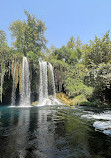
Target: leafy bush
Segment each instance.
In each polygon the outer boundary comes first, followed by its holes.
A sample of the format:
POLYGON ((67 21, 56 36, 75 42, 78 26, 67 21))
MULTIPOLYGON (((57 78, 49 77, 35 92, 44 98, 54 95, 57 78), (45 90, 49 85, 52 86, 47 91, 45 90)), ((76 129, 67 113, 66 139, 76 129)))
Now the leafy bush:
POLYGON ((84 95, 79 95, 77 96, 73 99, 71 101, 71 105, 82 105, 83 102, 88 102, 88 101, 84 95))

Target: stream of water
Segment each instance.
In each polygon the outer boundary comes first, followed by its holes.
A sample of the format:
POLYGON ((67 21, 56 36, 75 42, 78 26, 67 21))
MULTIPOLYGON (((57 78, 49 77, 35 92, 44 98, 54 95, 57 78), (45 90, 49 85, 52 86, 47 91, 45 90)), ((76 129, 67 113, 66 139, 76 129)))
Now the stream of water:
POLYGON ((23 57, 22 67, 21 82, 21 87, 20 102, 20 106, 30 106, 30 90, 31 92, 30 87, 29 70, 29 66, 28 61, 26 57, 23 57))
POLYGON ((29 107, 20 107, 0 106, 0 112, 1 116, 0 121, 0 158, 111 158, 111 139, 110 134, 108 135, 103 133, 103 129, 101 130, 97 130, 96 125, 94 128, 94 123, 97 121, 101 121, 101 115, 104 114, 105 119, 107 114, 107 121, 110 121, 108 117, 108 113, 111 113, 111 109, 94 109, 82 107, 78 108, 71 108, 63 106, 57 106, 51 106, 29 107))
POLYGON ((39 106, 48 105, 58 105, 63 104, 57 99, 56 98, 55 84, 54 79, 54 74, 52 65, 49 62, 47 67, 47 62, 43 61, 39 61, 40 72, 39 77, 39 99, 38 104, 39 106), (50 82, 51 94, 50 96, 48 92, 49 85, 48 87, 48 82, 50 82), (48 74, 47 72, 49 69, 49 76, 46 74, 48 74))

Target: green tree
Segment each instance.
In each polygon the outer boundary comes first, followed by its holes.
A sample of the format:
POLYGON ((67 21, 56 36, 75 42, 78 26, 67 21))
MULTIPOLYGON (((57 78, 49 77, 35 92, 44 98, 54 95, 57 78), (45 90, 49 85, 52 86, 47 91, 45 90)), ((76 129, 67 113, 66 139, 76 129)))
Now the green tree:
POLYGON ((80 58, 81 60, 82 53, 81 49, 78 47, 74 49, 70 48, 69 48, 66 46, 62 46, 62 48, 58 49, 55 50, 54 55, 57 56, 57 60, 61 60, 64 61, 69 64, 74 65, 79 62, 80 58))
POLYGON ((26 23, 19 20, 18 20, 14 22, 12 22, 12 23, 9 28, 9 29, 12 33, 11 36, 13 40, 14 38, 13 46, 16 48, 18 48, 16 49, 24 54, 26 53, 25 41, 25 37, 24 33, 26 28, 26 23))
POLYGON ((9 49, 6 38, 6 33, 2 30, 0 30, 0 100, 2 103, 2 98, 3 88, 3 84, 5 72, 7 72, 9 69, 8 61, 10 60, 11 53, 10 55, 9 50, 9 49))
POLYGON ((96 35, 94 41, 90 41, 89 45, 87 44, 83 47, 84 57, 83 56, 84 60, 84 64, 88 67, 90 68, 96 65, 98 65, 102 63, 108 63, 111 59, 111 42, 109 36, 109 30, 102 38, 98 38, 96 35))
POLYGON ((76 47, 76 43, 74 38, 75 37, 71 36, 69 41, 68 41, 66 46, 70 49, 74 49, 76 47))
POLYGON ((27 20, 23 22, 21 21, 16 21, 11 24, 9 28, 9 29, 12 33, 12 38, 16 40, 13 43, 14 47, 16 48, 25 55, 30 51, 34 52, 35 54, 41 51, 45 48, 45 45, 47 41, 46 40, 44 35, 44 31, 46 30, 45 24, 40 20, 36 19, 35 16, 30 15, 26 10, 25 13, 26 17, 27 15, 27 20))
POLYGON ((6 39, 6 33, 2 30, 0 30, 0 48, 6 46, 7 46, 6 39))
POLYGON ((76 47, 77 47, 81 48, 82 44, 81 40, 80 39, 78 35, 76 42, 76 47))

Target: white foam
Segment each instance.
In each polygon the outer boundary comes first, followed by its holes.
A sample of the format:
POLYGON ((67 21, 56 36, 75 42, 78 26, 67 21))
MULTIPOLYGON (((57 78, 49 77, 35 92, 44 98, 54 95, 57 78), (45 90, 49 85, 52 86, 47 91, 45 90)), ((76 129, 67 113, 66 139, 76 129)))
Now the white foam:
POLYGON ((96 129, 102 130, 111 129, 111 121, 95 121, 93 125, 96 129))
POLYGON ((94 124, 93 122, 93 127, 97 130, 99 130, 103 132, 103 133, 107 135, 111 135, 111 111, 106 111, 104 112, 99 114, 91 113, 86 114, 81 116, 83 118, 85 118, 95 120, 94 124))
POLYGON ((43 99, 43 101, 38 103, 37 106, 41 106, 50 105, 62 105, 62 104, 58 99, 51 97, 50 97, 46 99, 43 99))
POLYGON ((87 114, 80 116, 83 118, 93 119, 104 120, 111 120, 111 111, 106 111, 108 112, 105 112, 98 114, 93 113, 87 114))
POLYGON ((110 135, 111 137, 111 130, 104 130, 103 133, 107 135, 110 135))
POLYGON ((9 106, 9 108, 23 108, 32 107, 34 106, 26 105, 24 106, 9 106))

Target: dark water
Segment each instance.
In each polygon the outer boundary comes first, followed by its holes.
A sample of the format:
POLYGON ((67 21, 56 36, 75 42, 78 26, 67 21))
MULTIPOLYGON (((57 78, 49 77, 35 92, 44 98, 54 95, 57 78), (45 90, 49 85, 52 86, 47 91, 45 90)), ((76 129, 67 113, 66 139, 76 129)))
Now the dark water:
POLYGON ((81 118, 81 116, 84 112, 84 108, 76 109, 72 109, 67 107, 61 106, 46 106, 42 107, 22 108, 12 108, 4 106, 5 107, 0 107, 1 116, 0 121, 0 158, 111 158, 111 137, 108 136, 99 131, 95 131, 93 127, 91 122, 81 118))

